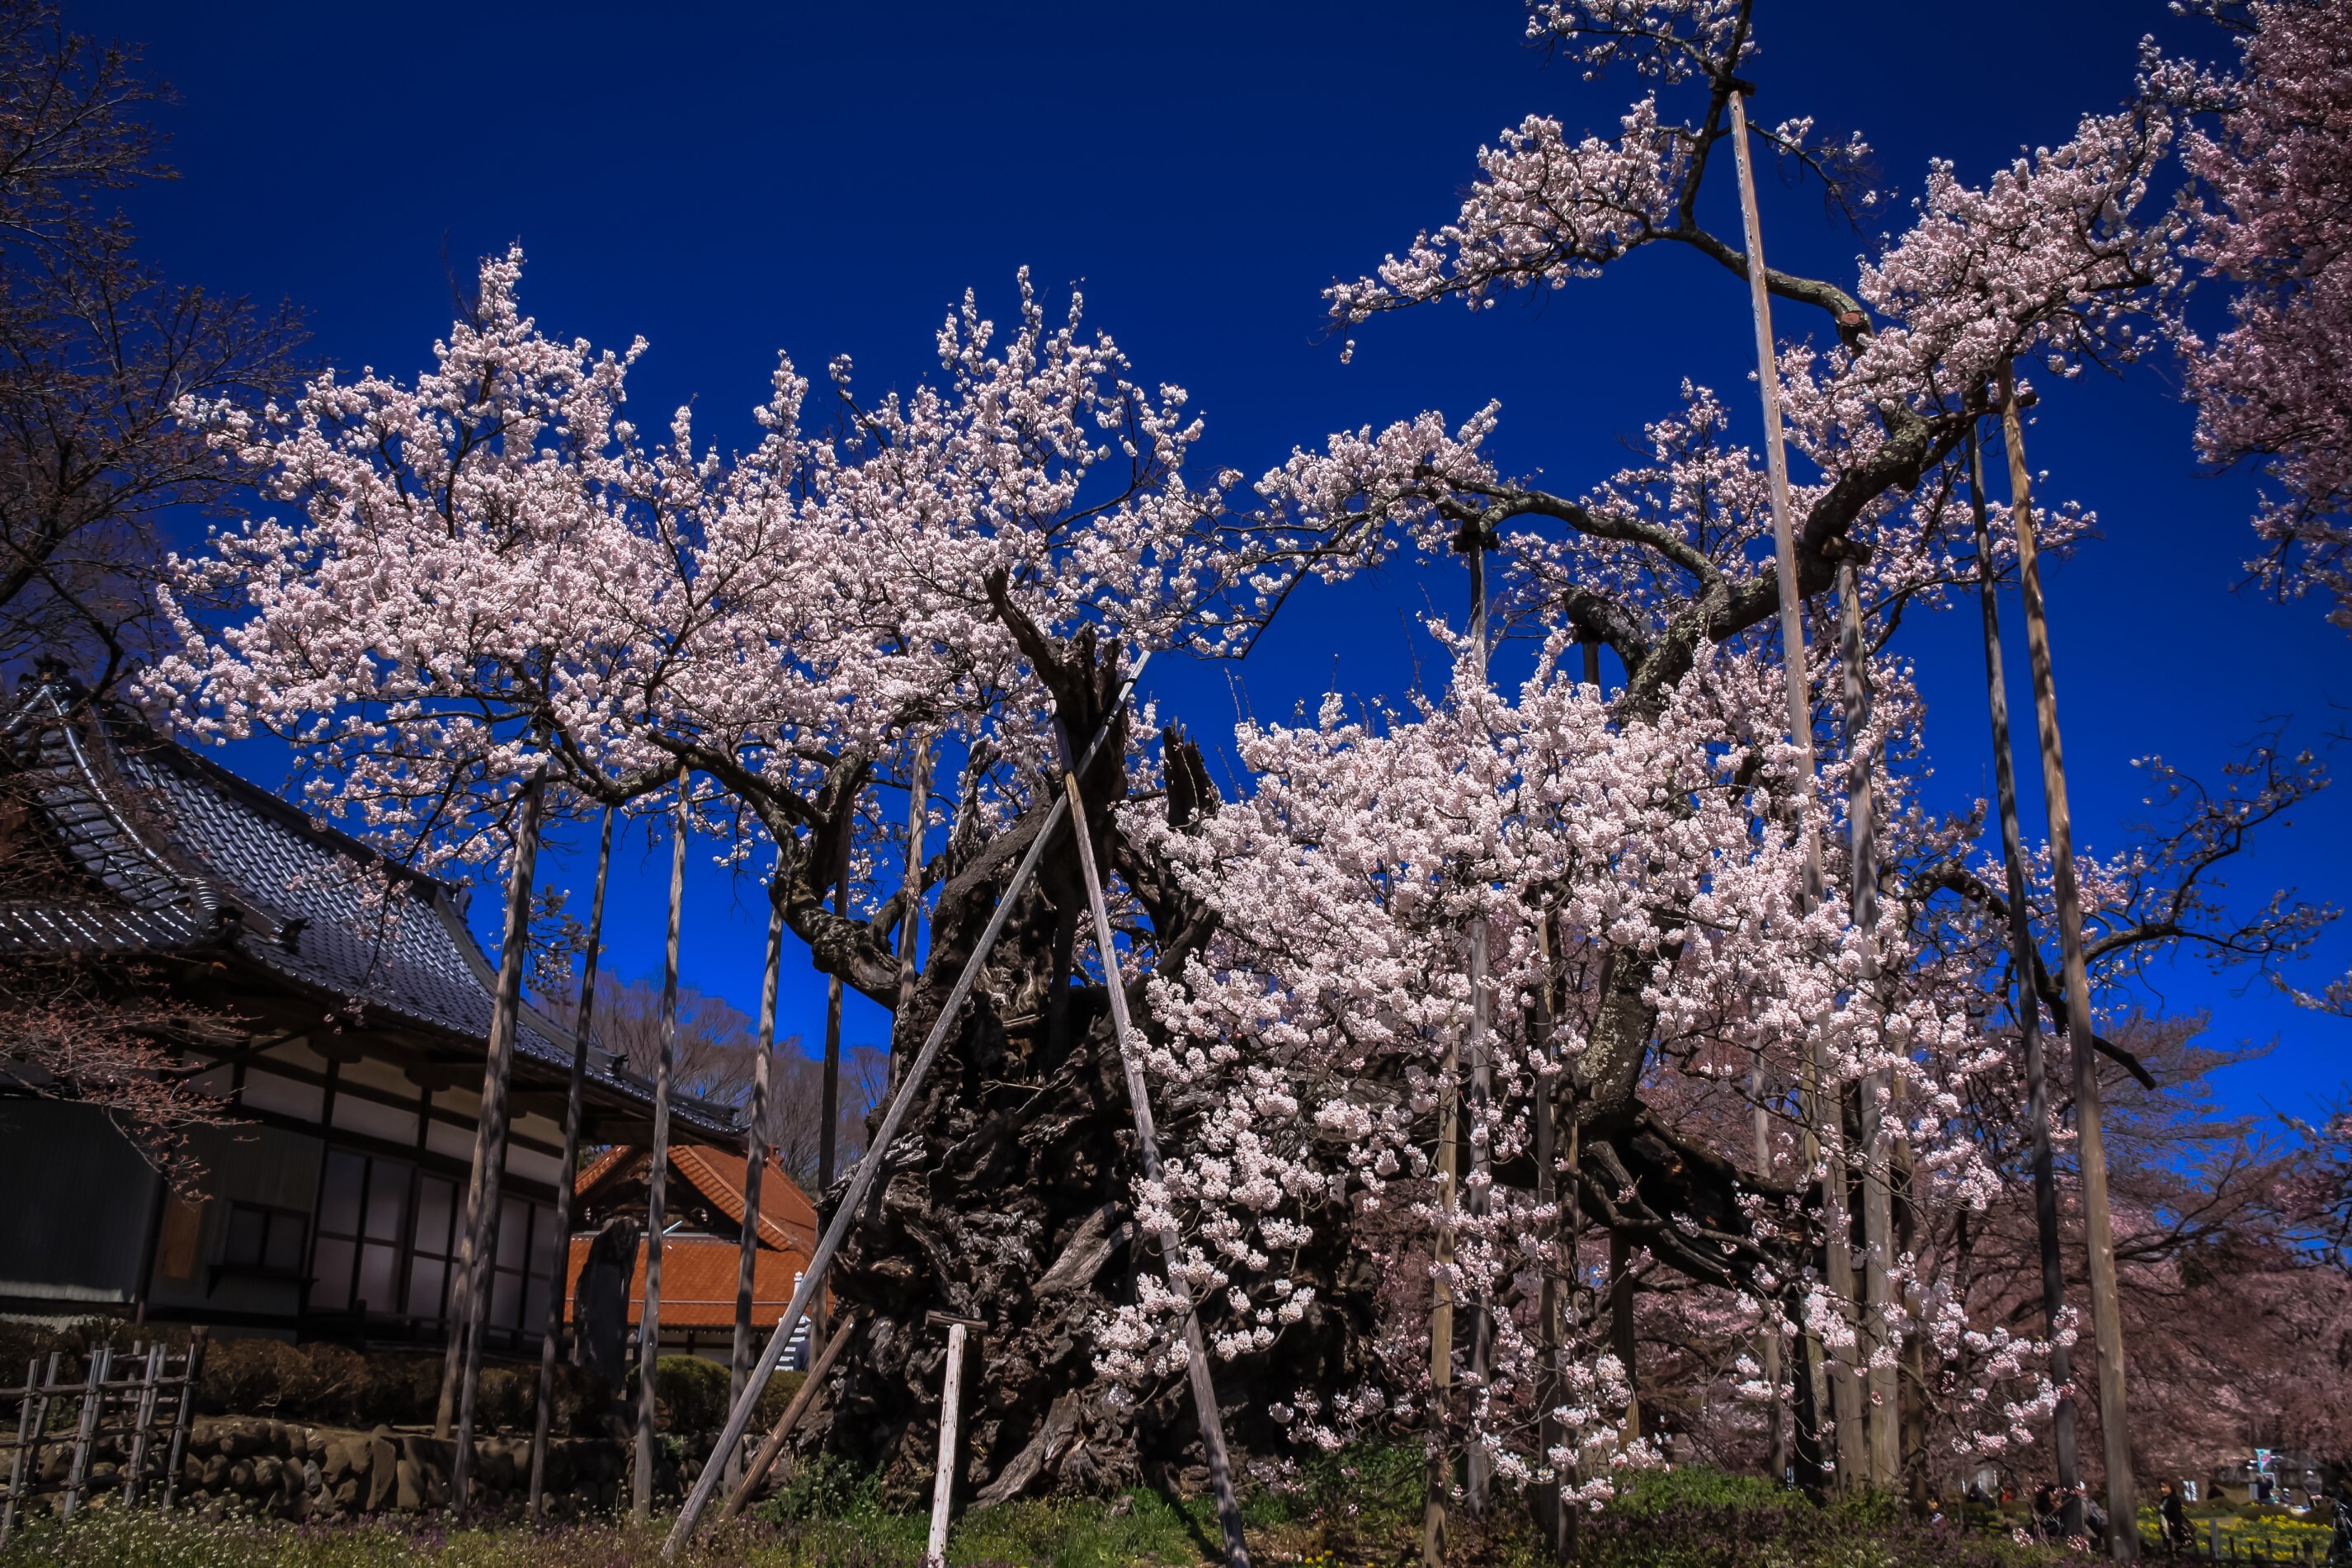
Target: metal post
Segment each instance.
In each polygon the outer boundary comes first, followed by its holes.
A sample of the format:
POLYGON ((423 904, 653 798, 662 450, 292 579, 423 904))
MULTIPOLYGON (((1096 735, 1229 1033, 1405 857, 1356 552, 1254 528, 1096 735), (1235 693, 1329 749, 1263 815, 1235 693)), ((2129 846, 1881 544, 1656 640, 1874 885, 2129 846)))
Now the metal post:
MULTIPOLYGON (((1017 901, 1034 875, 1045 846, 1068 812, 1068 800, 1058 793, 1015 869, 906 1076, 891 1095, 881 1126, 874 1136, 773 1333, 757 1374, 740 1394, 718 1444, 722 1449, 740 1441, 767 1380, 824 1279, 870 1188, 887 1166, 888 1152, 1017 901)), ((719 1467, 706 1465, 664 1545, 663 1556, 673 1559, 693 1535, 700 1516, 722 1479, 719 1467)), ((1077 768, 1083 772, 1105 741, 1151 656, 1148 652, 1138 659, 1077 768)))

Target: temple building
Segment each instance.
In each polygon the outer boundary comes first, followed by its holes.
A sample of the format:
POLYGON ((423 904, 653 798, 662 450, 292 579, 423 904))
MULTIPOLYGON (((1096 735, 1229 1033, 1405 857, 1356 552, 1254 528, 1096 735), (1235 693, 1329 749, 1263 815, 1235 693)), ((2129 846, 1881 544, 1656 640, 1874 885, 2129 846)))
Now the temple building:
MULTIPOLYGON (((0 828, 0 856, 44 870, 0 889, 0 956, 89 977, 107 994, 163 998, 195 1021, 167 1039, 184 1080, 218 1098, 225 1121, 189 1129, 186 1147, 202 1169, 194 1195, 177 1197, 103 1109, 45 1095, 38 1065, 0 1051, 0 1313, 58 1316, 112 1312, 353 1343, 440 1343, 471 1156, 496 975, 467 926, 459 888, 396 864, 185 747, 157 738, 124 710, 75 706, 63 688, 28 682, 0 719, 10 795, 0 828)), ((535 1348, 568 1240, 552 1233, 572 1043, 569 1029, 528 1008, 519 1028, 491 1304, 491 1353, 535 1348)), ((592 1043, 583 1146, 648 1143, 652 1086, 592 1043)), ((677 1160, 742 1167, 742 1131, 736 1108, 679 1096, 670 1124, 677 1160)))

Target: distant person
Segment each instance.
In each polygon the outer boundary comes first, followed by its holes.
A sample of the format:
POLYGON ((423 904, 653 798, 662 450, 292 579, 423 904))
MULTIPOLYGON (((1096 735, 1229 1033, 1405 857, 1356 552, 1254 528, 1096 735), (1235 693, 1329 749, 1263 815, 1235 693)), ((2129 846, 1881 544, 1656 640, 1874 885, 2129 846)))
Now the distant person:
POLYGON ((1948 1532, 1951 1523, 1942 1508, 1940 1495, 1931 1491, 1927 1498, 1927 1525, 1931 1531, 1939 1535, 1948 1532))
POLYGON ((2180 1488, 2172 1481, 2165 1480, 2160 1485, 2159 1518, 2161 1532, 2166 1549, 2174 1553, 2191 1548, 2193 1539, 2180 1488))
POLYGON ((2056 1489, 2050 1482, 2043 1482, 2036 1488, 2032 1496, 2031 1508, 2036 1531, 2046 1539, 2056 1540, 2063 1527, 2058 1507, 2056 1489))

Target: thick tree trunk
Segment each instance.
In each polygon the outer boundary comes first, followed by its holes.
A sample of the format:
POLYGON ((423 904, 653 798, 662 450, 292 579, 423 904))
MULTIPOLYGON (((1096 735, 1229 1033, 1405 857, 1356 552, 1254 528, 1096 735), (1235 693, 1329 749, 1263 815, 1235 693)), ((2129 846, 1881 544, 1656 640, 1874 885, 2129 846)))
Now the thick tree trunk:
MULTIPOLYGON (((928 1494, 936 1454, 943 1345, 923 1320, 932 1311, 986 1322, 967 1420, 968 1495, 978 1504, 1036 1493, 1093 1493, 1139 1483, 1204 1491, 1209 1474, 1183 1370, 1127 1398, 1096 1371, 1095 1322, 1136 1299, 1136 1273, 1159 1268, 1138 1237, 1131 1196, 1141 1165, 1123 1070, 1102 987, 1070 983, 1070 937, 1087 904, 1074 840, 1046 844, 1035 883, 1016 899, 980 982, 910 1109, 880 1180, 850 1230, 830 1281, 840 1310, 859 1314, 858 1340, 833 1376, 825 1412, 795 1442, 880 1470, 886 1495, 908 1505, 928 1494)), ((1266 1393, 1229 1411, 1236 1449, 1274 1451, 1280 1441, 1263 1406, 1291 1388, 1352 1386, 1370 1371, 1371 1281, 1337 1241, 1301 1260, 1316 1304, 1264 1354, 1216 1364, 1219 1385, 1266 1393)), ((1014 866, 1048 813, 1045 802, 986 843, 952 841, 921 976, 894 1022, 895 1050, 908 1054, 929 1032, 1014 866)), ((1092 734, 1116 695, 1118 673, 1084 641, 1039 658, 1072 735, 1092 734)), ((1136 873, 1108 812, 1124 793, 1125 722, 1120 721, 1081 781, 1098 864, 1136 873)), ((1200 1108, 1177 1101, 1155 1107, 1172 1138, 1200 1108)), ((1223 1303, 1202 1301, 1203 1326, 1214 1341, 1223 1303)))

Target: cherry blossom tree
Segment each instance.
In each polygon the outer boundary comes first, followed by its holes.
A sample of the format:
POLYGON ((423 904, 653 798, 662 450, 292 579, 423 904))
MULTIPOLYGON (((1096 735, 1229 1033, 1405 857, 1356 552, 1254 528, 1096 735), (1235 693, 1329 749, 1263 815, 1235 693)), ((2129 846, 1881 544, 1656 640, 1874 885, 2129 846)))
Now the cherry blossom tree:
POLYGON ((2217 127, 2194 131, 2183 142, 2183 159, 2197 180, 2199 225, 2186 249, 2201 269, 2231 287, 2232 323, 2209 343, 2189 334, 2200 455, 2215 464, 2258 462, 2266 481, 2255 528, 2269 548, 2255 568, 2269 584, 2288 595, 2321 588, 2336 601, 2330 619, 2352 627, 2352 577, 2347 577, 2345 514, 2352 503, 2352 246, 2347 243, 2344 214, 2352 188, 2352 9, 2339 0, 2263 0, 2247 7, 2208 8, 2242 31, 2240 67, 2217 127))

